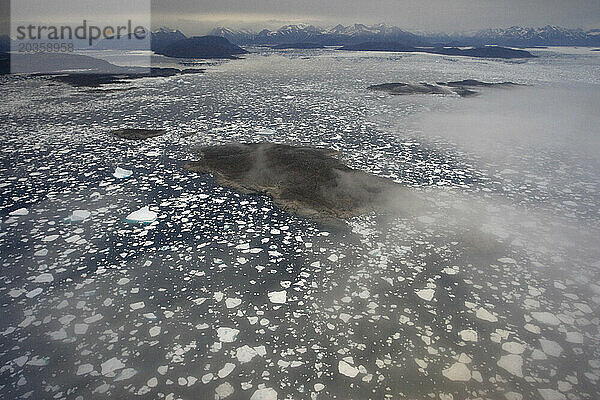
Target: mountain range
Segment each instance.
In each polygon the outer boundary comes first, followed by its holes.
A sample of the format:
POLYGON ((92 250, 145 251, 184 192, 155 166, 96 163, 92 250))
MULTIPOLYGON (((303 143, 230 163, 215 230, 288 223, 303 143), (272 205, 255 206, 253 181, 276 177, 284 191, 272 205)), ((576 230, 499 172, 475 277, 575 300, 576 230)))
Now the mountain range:
POLYGON ((298 24, 284 26, 276 30, 265 29, 258 32, 247 30, 237 30, 221 27, 213 29, 209 34, 224 37, 233 43, 240 45, 276 45, 296 43, 313 43, 323 45, 348 45, 369 42, 388 42, 401 43, 406 46, 447 45, 456 46, 476 46, 491 45, 521 47, 550 46, 600 46, 600 28, 588 31, 552 26, 547 26, 538 28, 526 27, 515 27, 495 29, 490 29, 465 33, 411 33, 394 26, 383 24, 372 25, 356 24, 347 26, 339 25, 332 28, 319 28, 312 25, 298 24))

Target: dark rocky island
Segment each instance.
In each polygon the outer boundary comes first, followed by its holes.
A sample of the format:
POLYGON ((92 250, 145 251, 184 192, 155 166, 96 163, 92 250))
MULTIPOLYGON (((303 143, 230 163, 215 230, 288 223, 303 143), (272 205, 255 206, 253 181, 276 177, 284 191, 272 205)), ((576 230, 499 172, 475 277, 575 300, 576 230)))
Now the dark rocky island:
POLYGON ((509 88, 521 85, 511 82, 505 82, 489 83, 471 79, 448 82, 437 82, 437 84, 419 83, 412 84, 406 83, 388 83, 369 86, 367 89, 373 91, 380 91, 395 95, 431 94, 439 94, 443 95, 454 94, 465 97, 473 96, 479 93, 472 88, 509 88))
POLYGON ((390 42, 366 42, 362 43, 347 45, 342 47, 338 50, 357 51, 372 51, 395 52, 412 52, 419 51, 416 47, 405 45, 400 43, 390 42))
POLYGON ((226 38, 217 36, 197 36, 176 41, 156 50, 156 53, 165 56, 175 58, 194 58, 213 59, 217 58, 230 59, 236 58, 237 55, 246 54, 249 52, 240 47, 229 42, 226 38))
POLYGON ((134 140, 142 140, 155 137, 160 136, 166 133, 166 130, 144 129, 140 129, 125 128, 119 129, 112 132, 115 136, 123 139, 134 140))
POLYGON ((446 83, 438 82, 439 85, 443 85, 453 87, 507 87, 519 86, 519 84, 512 82, 506 81, 508 82, 484 82, 472 79, 465 79, 467 80, 455 81, 448 82, 446 83))
POLYGON ((203 73, 204 69, 196 68, 179 69, 175 68, 162 68, 124 67, 115 65, 103 60, 88 56, 73 54, 44 53, 28 54, 18 54, 0 53, 0 74, 9 74, 11 70, 11 56, 13 65, 19 72, 36 76, 45 76, 55 81, 65 83, 77 87, 86 87, 97 88, 103 85, 127 83, 132 80, 147 77, 166 77, 184 74, 192 74, 203 73))
POLYGON ((300 43, 282 44, 271 46, 272 49, 323 49, 326 47, 321 44, 315 43, 305 43, 304 42, 300 43))
POLYGON ((186 169, 196 172, 213 174, 221 185, 246 193, 267 194, 281 209, 324 222, 339 222, 367 211, 376 209, 383 205, 390 190, 402 188, 394 182, 348 167, 335 157, 336 152, 325 149, 309 148, 267 143, 248 143, 205 147, 198 149, 199 160, 187 164, 186 169))
POLYGON ((453 94, 454 92, 450 89, 435 85, 424 83, 411 84, 405 83, 387 83, 383 84, 379 84, 368 87, 368 90, 377 91, 382 91, 390 94, 397 95, 424 94, 453 94))
POLYGON ((496 46, 488 46, 464 49, 453 47, 414 47, 400 43, 374 42, 367 42, 365 43, 355 44, 343 46, 338 50, 357 51, 374 51, 397 52, 406 52, 410 53, 419 52, 434 54, 456 56, 463 56, 481 58, 494 58, 507 59, 530 58, 536 57, 528 51, 496 46))

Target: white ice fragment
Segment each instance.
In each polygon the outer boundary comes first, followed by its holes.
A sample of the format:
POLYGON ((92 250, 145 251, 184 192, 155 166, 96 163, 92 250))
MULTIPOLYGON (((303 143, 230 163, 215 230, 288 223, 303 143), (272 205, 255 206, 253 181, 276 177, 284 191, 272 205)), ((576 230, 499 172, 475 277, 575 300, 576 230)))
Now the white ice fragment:
POLYGON ((25 208, 20 208, 9 213, 10 216, 25 216, 29 214, 29 211, 25 208))
POLYGON ((226 343, 234 342, 235 341, 238 334, 239 334, 239 330, 232 328, 225 327, 221 327, 217 329, 217 335, 220 341, 226 343))
POLYGON ((566 396, 563 394, 553 389, 538 389, 538 391, 543 400, 566 400, 566 396))
POLYGON ((477 342, 478 340, 478 333, 474 330, 470 329, 466 329, 459 332, 459 334, 462 340, 466 342, 468 341, 473 342, 477 342))
POLYGON ((525 350, 526 349, 525 345, 515 342, 506 342, 502 344, 502 349, 512 354, 522 354, 525 350))
POLYGON ((215 400, 219 400, 224 399, 228 397, 232 394, 234 393, 234 389, 230 383, 226 382, 217 387, 215 390, 217 396, 215 396, 215 400))
POLYGON ((121 381, 130 379, 132 377, 137 374, 137 371, 135 369, 131 368, 127 368, 122 371, 121 372, 115 379, 115 381, 121 381))
POLYGON ((89 373, 93 371, 93 365, 89 364, 82 364, 84 365, 80 365, 77 370, 76 375, 84 375, 89 373))
POLYGON ((155 221, 158 217, 157 213, 150 210, 148 205, 144 207, 131 213, 126 217, 126 221, 132 223, 150 223, 155 221))
POLYGON ((115 170, 115 172, 113 174, 114 177, 118 179, 124 179, 129 177, 133 175, 133 171, 117 167, 115 170))
POLYGON ((121 361, 114 357, 110 359, 101 364, 101 374, 105 376, 112 373, 117 370, 124 368, 126 366, 121 361))
POLYGON ((251 396, 250 400, 277 400, 278 396, 277 392, 274 389, 270 388, 263 388, 255 391, 253 395, 251 396))
POLYGON ((287 299, 287 292, 284 290, 280 291, 269 292, 268 295, 270 301, 275 304, 282 304, 286 303, 287 299))
POLYGON ((148 379, 147 384, 148 387, 153 388, 157 386, 158 384, 158 379, 155 377, 148 379))
POLYGON ((549 325, 553 325, 555 326, 560 324, 560 320, 553 314, 549 312, 532 312, 532 316, 538 321, 545 324, 549 325))
POLYGON ((480 319, 485 320, 489 322, 496 322, 498 321, 497 317, 496 317, 488 311, 483 308, 479 308, 476 313, 476 317, 480 319))
POLYGON ((522 368, 523 364, 523 360, 521 356, 516 354, 508 354, 510 355, 505 355, 501 357, 497 364, 500 367, 504 369, 513 375, 519 377, 523 377, 522 368))
POLYGON ((27 293, 26 292, 26 297, 29 298, 33 298, 37 296, 42 293, 43 289, 41 288, 37 288, 32 290, 27 293))
POLYGON ((433 299, 435 292, 435 290, 433 289, 424 289, 416 291, 417 296, 426 301, 430 301, 433 299))
POLYGON ((242 303, 242 300, 237 298, 227 298, 225 301, 226 306, 228 309, 237 307, 238 306, 242 303))
POLYGON ((581 333, 577 332, 568 332, 567 331, 565 340, 570 343, 579 344, 583 344, 584 340, 583 336, 581 333))
POLYGON ((551 356, 558 357, 560 356, 563 350, 561 346, 557 343, 553 341, 544 339, 539 339, 540 344, 544 353, 551 356))
POLYGON ((345 361, 344 360, 340 360, 338 364, 338 372, 346 376, 353 378, 357 376, 359 372, 359 370, 345 361))
POLYGON ((151 337, 155 337, 159 335, 161 331, 161 327, 157 326, 155 326, 149 329, 149 333, 151 337))
POLYGON ((145 307, 145 303, 142 301, 140 302, 138 302, 130 304, 131 311, 132 310, 136 310, 141 309, 145 307))
POLYGON ((457 362, 447 369, 442 371, 442 375, 448 379, 454 381, 463 381, 465 382, 471 380, 471 372, 465 364, 457 362))
POLYGON ((257 356, 257 352, 254 349, 247 345, 244 345, 236 350, 236 357, 241 364, 246 363, 250 361, 256 356, 257 356))
POLYGON ((88 329, 88 324, 82 323, 80 324, 75 324, 74 329, 74 333, 77 335, 82 335, 86 333, 88 329))
POLYGON ((90 217, 91 216, 91 212, 86 210, 76 210, 72 212, 72 213, 67 219, 68 221, 73 222, 80 222, 84 221, 90 217))
POLYGON ((49 273, 43 273, 41 274, 35 278, 33 282, 38 283, 48 283, 53 281, 54 279, 53 275, 49 273))
POLYGON ((218 371, 218 377, 222 379, 228 376, 235 368, 236 367, 235 364, 231 363, 226 363, 224 367, 218 371))

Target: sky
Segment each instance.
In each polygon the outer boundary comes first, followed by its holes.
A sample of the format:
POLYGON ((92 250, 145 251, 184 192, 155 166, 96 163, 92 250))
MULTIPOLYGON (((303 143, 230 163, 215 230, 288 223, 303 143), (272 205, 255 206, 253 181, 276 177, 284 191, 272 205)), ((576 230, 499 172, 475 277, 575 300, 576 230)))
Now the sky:
MULTIPOLYGON (((266 28, 273 29, 287 24, 308 23, 323 27, 333 26, 339 23, 346 24, 363 23, 367 24, 382 23, 398 26, 405 30, 421 32, 460 32, 499 27, 556 25, 565 27, 591 29, 600 28, 600 0, 369 0, 211 0, 144 0, 152 2, 152 19, 154 28, 164 26, 181 29, 188 34, 202 34, 217 26, 258 29, 266 28)), ((46 5, 35 9, 45 15, 56 14, 66 19, 70 8, 57 10, 56 3, 80 4, 90 0, 46 0, 40 2, 46 5)), ((141 0, 121 0, 118 7, 104 7, 105 10, 117 10, 123 15, 122 9, 127 3, 141 0)), ((6 27, 6 18, 1 16, 3 6, 10 0, 0 0, 0 19, 2 23, 2 32, 6 27)), ((114 3, 115 0, 93 0, 95 9, 103 3, 114 3)))
POLYGON ((154 25, 177 27, 191 34, 197 34, 216 26, 239 28, 274 28, 290 23, 309 23, 324 27, 342 24, 364 23, 369 24, 381 22, 398 26, 406 30, 433 32, 456 32, 498 27, 555 25, 568 27, 589 29, 600 28, 600 0, 394 0, 294 0, 218 0, 212 1, 190 0, 153 0, 153 21, 154 25))

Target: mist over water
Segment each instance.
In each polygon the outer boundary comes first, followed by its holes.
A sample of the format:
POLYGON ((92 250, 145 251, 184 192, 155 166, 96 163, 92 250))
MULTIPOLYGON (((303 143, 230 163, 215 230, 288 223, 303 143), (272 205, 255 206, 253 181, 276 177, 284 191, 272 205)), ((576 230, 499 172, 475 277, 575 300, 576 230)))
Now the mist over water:
MULTIPOLYGON (((173 398, 250 398, 257 391, 295 399, 472 398, 527 399, 597 398, 600 368, 599 204, 597 86, 598 57, 551 52, 523 63, 430 56, 342 53, 327 50, 278 52, 261 49, 244 60, 211 64, 204 75, 138 80, 126 91, 103 94, 35 78, 31 80, 3 78, 2 85, 10 101, 0 104, 4 155, 0 164, 2 281, 0 304, 7 310, 0 322, 0 376, 9 397, 43 398, 173 398), (340 160, 351 167, 392 180, 402 189, 390 193, 386 209, 349 219, 347 229, 334 228, 283 211, 267 196, 243 194, 220 185, 210 176, 183 170, 183 165, 197 157, 189 149, 235 142, 270 142, 337 149, 340 160), (510 89, 482 89, 479 96, 466 99, 455 96, 391 96, 366 90, 368 85, 388 82, 429 83, 471 78, 486 81, 514 81, 529 85, 510 89), (110 130, 125 126, 166 129, 168 134, 141 143, 115 139, 110 130), (126 216, 144 206, 157 213, 157 220, 148 225, 126 223, 126 216), (86 221, 70 224, 63 219, 82 207, 92 212, 86 221), (117 166, 134 171, 130 178, 118 179, 112 175, 117 166)), ((362 187, 347 174, 345 188, 362 187)))

